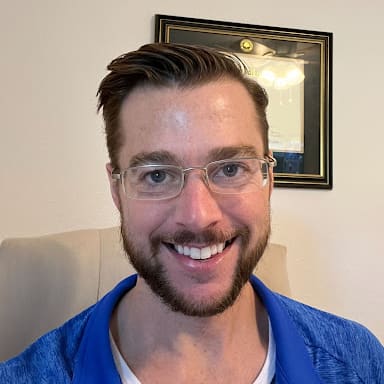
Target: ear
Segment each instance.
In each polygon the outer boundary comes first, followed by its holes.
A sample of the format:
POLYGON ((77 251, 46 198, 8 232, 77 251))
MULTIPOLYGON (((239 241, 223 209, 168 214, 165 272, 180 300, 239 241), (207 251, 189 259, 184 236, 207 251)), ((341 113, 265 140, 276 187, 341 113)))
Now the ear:
POLYGON ((120 187, 121 183, 119 181, 112 178, 112 172, 114 168, 112 167, 111 163, 107 163, 106 165, 106 169, 109 181, 111 194, 112 198, 117 209, 121 212, 120 197, 119 195, 120 191, 120 187))

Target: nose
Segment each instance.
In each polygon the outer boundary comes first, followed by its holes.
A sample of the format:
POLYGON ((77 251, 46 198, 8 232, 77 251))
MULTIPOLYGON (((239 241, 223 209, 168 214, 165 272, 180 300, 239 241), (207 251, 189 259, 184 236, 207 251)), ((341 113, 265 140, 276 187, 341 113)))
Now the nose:
POLYGON ((198 172, 194 173, 190 173, 186 178, 184 187, 177 199, 177 204, 175 208, 175 218, 176 224, 192 231, 200 231, 207 228, 212 227, 220 221, 222 217, 222 211, 216 195, 215 193, 211 192, 204 180, 204 176, 198 172))

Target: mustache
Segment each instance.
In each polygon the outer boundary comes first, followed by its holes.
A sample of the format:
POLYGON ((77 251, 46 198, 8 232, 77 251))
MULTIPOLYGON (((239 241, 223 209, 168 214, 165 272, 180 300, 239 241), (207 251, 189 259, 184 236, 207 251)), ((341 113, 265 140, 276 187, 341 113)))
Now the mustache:
POLYGON ((187 230, 180 230, 173 233, 166 234, 162 234, 151 237, 151 242, 156 248, 160 243, 164 243, 181 244, 182 245, 190 243, 207 245, 212 244, 223 243, 227 241, 236 237, 241 237, 244 243, 248 242, 250 235, 248 228, 237 228, 230 231, 224 231, 211 229, 207 229, 199 232, 195 232, 187 230))

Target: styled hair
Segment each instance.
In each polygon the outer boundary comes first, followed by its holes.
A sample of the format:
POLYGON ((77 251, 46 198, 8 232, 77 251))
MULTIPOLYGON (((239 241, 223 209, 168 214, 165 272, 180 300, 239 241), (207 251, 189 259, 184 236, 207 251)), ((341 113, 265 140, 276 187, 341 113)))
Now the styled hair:
POLYGON ((269 150, 268 139, 268 124, 266 116, 266 108, 268 104, 268 98, 263 88, 256 82, 247 77, 247 69, 244 63, 234 55, 205 47, 166 43, 154 43, 145 45, 137 50, 119 56, 110 63, 107 68, 110 72, 105 76, 100 85, 97 93, 98 99, 98 111, 102 110, 105 126, 106 141, 110 159, 113 167, 118 166, 118 154, 123 143, 121 131, 119 127, 121 105, 129 94, 137 87, 143 86, 166 87, 191 87, 201 85, 224 78, 234 79, 244 85, 253 100, 257 114, 261 123, 262 137, 264 145, 264 154, 267 155, 269 150))

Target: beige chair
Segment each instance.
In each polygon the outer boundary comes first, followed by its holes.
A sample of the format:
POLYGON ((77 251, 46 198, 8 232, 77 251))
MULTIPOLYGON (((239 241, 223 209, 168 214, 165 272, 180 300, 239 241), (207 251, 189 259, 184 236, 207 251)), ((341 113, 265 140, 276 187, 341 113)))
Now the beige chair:
MULTIPOLYGON (((0 361, 7 359, 21 352, 25 347, 42 334, 60 325, 68 319, 94 303, 122 279, 134 272, 122 250, 118 228, 82 230, 33 238, 16 238, 4 240, 0 246, 0 361)), ((256 274, 272 289, 288 296, 290 291, 286 268, 286 248, 280 245, 270 244, 257 267, 256 274)))

